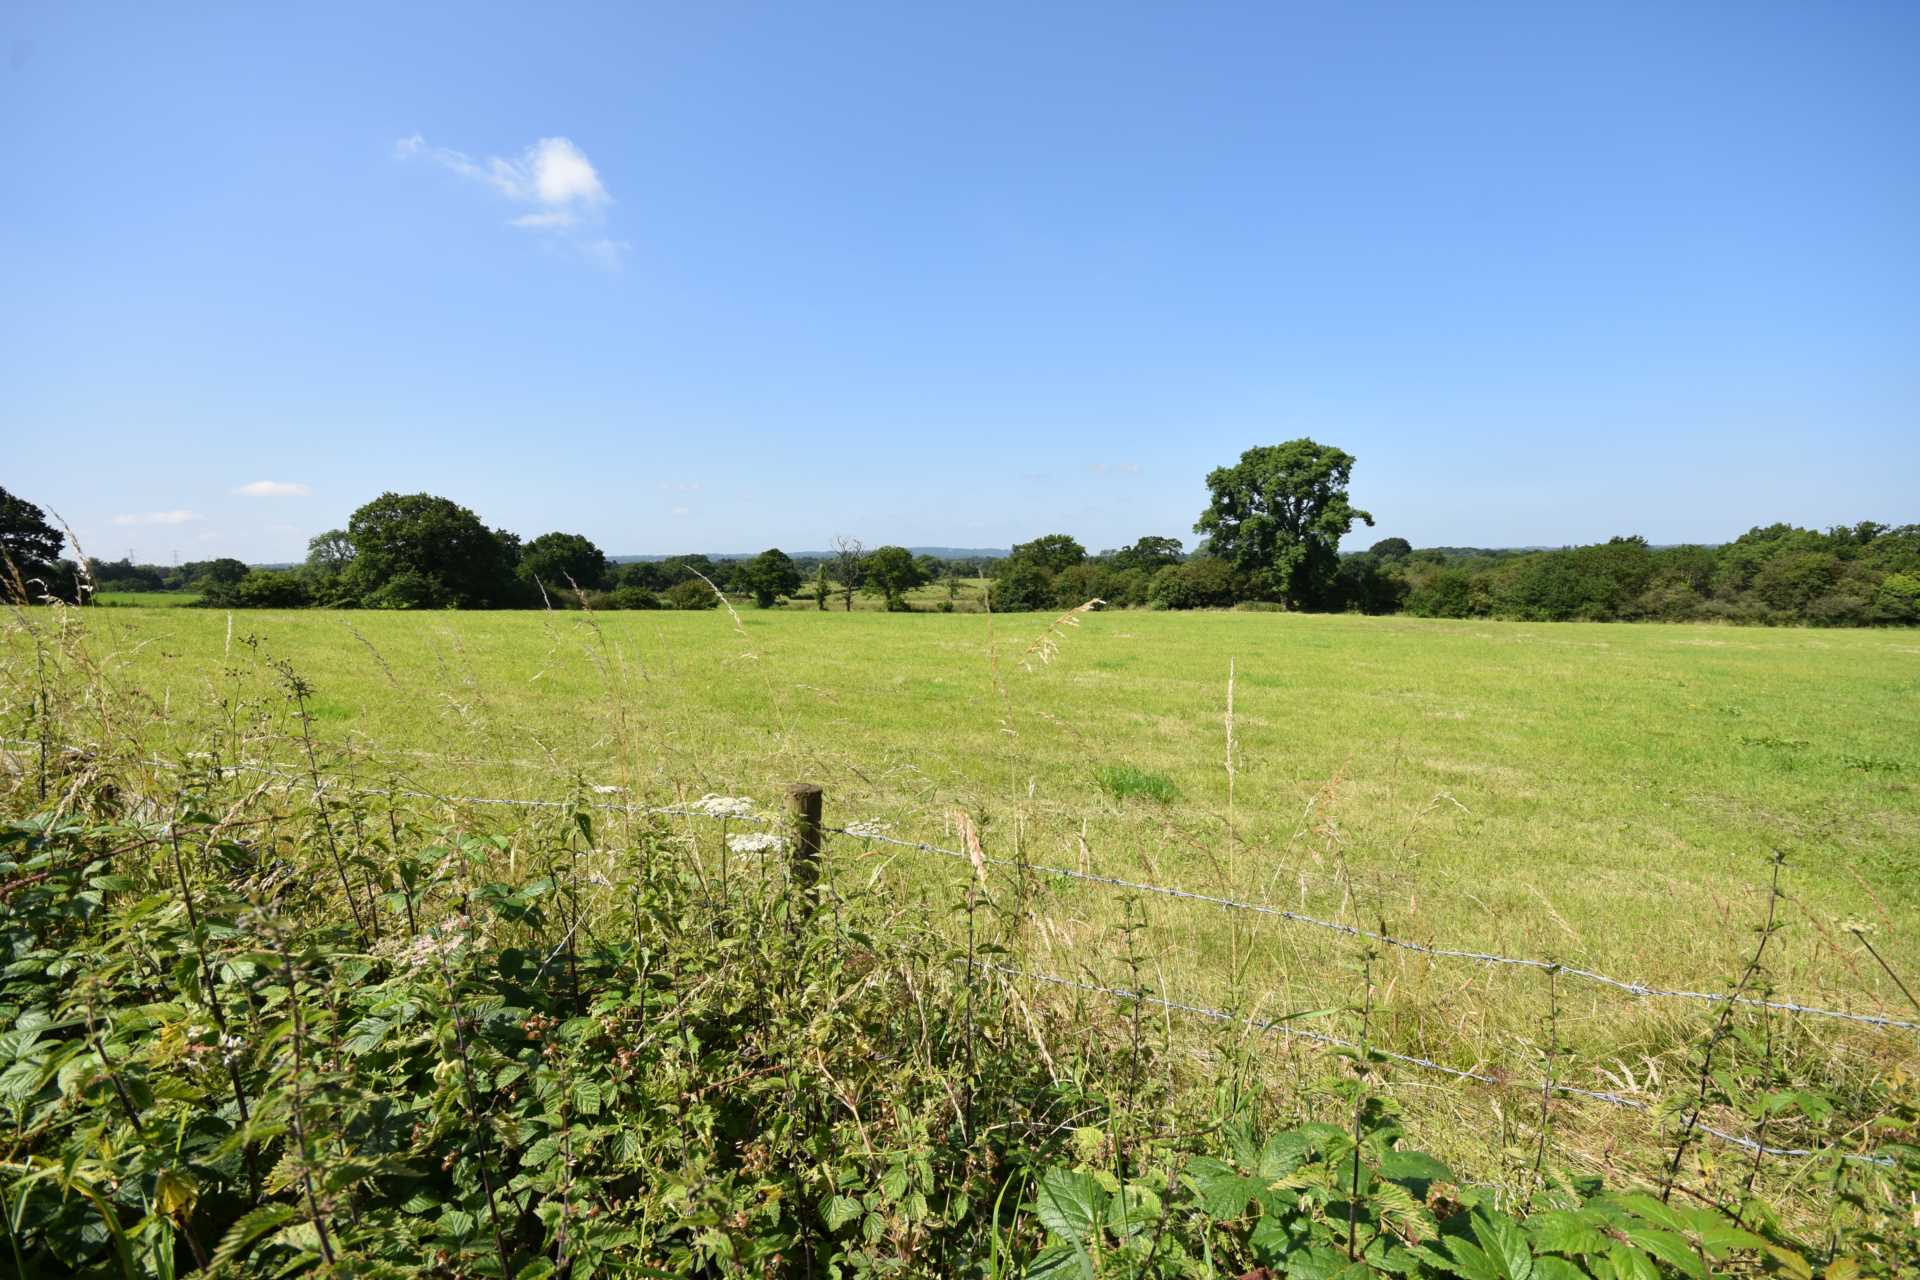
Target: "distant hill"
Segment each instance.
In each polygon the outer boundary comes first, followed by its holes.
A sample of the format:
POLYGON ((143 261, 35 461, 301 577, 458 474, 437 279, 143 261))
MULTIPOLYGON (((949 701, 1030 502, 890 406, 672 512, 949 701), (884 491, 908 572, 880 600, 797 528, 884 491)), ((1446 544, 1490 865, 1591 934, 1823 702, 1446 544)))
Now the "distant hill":
MULTIPOLYGON (((1007 548, 964 548, 929 546, 913 546, 906 548, 913 555, 929 555, 943 559, 999 558, 1007 556, 1011 551, 1007 548)), ((614 555, 607 558, 613 563, 659 562, 677 555, 705 554, 712 562, 753 559, 757 552, 733 553, 708 553, 632 554, 614 555)), ((789 551, 790 556, 796 559, 829 559, 837 553, 829 550, 789 551)))

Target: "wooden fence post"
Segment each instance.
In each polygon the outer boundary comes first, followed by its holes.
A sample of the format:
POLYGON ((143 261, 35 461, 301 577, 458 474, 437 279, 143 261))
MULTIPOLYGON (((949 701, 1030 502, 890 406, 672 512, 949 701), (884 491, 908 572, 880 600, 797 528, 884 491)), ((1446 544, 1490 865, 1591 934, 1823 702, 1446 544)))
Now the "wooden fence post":
POLYGON ((790 863, 792 881, 806 892, 808 906, 812 905, 813 891, 819 877, 818 861, 822 840, 823 788, 817 784, 795 783, 788 788, 786 802, 791 846, 790 863))

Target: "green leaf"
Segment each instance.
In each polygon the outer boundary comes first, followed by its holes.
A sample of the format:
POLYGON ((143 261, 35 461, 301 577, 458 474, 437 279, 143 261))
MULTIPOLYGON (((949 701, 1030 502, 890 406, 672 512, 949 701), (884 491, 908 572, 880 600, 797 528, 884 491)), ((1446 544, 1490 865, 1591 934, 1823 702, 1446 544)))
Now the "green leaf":
POLYGON ((1608 1258, 1614 1268, 1618 1280, 1661 1280, 1657 1266, 1647 1255, 1636 1249, 1617 1243, 1610 1247, 1608 1258))
POLYGON ((1379 1162, 1379 1172, 1387 1179, 1400 1182, 1457 1182, 1453 1173, 1445 1164, 1423 1152, 1415 1151, 1395 1150, 1386 1153, 1379 1162))
POLYGON ((1104 1217, 1109 1196, 1090 1174, 1054 1167, 1043 1174, 1036 1190, 1034 1212, 1045 1227, 1057 1237, 1082 1245, 1090 1239, 1104 1217))
POLYGON ((1604 1220, 1597 1215, 1582 1211, 1549 1211, 1532 1215, 1525 1224, 1536 1249, 1574 1255, 1600 1254, 1605 1252, 1613 1241, 1603 1230, 1604 1220))
POLYGON ((1449 1237, 1444 1241, 1452 1259, 1452 1271, 1465 1280, 1505 1280, 1505 1276, 1490 1257, 1473 1243, 1460 1237, 1449 1237))
POLYGON ((1586 1273, 1572 1263, 1562 1258, 1550 1257, 1535 1257, 1534 1262, 1534 1280, 1588 1280, 1586 1273))
POLYGON ((1677 1270, 1698 1280, 1707 1280, 1707 1267, 1682 1236, 1673 1232, 1634 1225, 1628 1228, 1627 1234, 1631 1243, 1677 1270))
POLYGON ((1505 1216, 1488 1216, 1476 1212, 1471 1219, 1472 1230, 1493 1264, 1507 1280, 1529 1280, 1533 1269, 1532 1249, 1519 1225, 1505 1216))
POLYGON ((1095 1273, 1091 1259, 1081 1250, 1071 1245, 1057 1244, 1048 1247, 1035 1256, 1023 1274, 1031 1280, 1094 1280, 1095 1273))
POLYGON ((578 1080, 574 1085, 572 1092, 572 1104, 577 1113, 584 1116, 595 1116, 599 1114, 602 1103, 602 1093, 598 1084, 590 1080, 578 1080))
POLYGON ((823 1210, 822 1216, 829 1231, 837 1231, 843 1226, 861 1216, 865 1209, 860 1201, 852 1197, 843 1195, 836 1195, 829 1199, 823 1210))
POLYGON ((290 1205, 276 1204, 261 1206, 245 1214, 229 1229, 215 1253, 214 1262, 221 1265, 229 1265, 237 1262, 260 1237, 278 1229, 296 1217, 296 1210, 290 1205))

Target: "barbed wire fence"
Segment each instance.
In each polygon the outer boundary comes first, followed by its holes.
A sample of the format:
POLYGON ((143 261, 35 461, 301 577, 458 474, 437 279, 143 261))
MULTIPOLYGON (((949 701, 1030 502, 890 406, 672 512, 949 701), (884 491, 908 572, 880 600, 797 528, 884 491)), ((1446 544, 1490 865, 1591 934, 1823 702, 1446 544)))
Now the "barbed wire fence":
MULTIPOLYGON (((1581 980, 1639 999, 1683 1000, 1829 1019, 1889 1031, 1920 1032, 1920 1021, 1735 994, 1661 987, 1551 960, 1427 944, 1263 903, 951 847, 889 835, 880 823, 856 823, 844 826, 821 825, 820 833, 932 856, 1181 901, 1223 911, 1251 914, 1436 959, 1540 971, 1581 980)), ((973 967, 1005 977, 1136 1003, 1325 1047, 1372 1054, 1402 1065, 1472 1083, 1578 1098, 1647 1115, 1658 1112, 1654 1104, 1613 1091, 1588 1089, 1553 1080, 1525 1083, 1300 1027, 1285 1019, 1265 1019, 1203 1004, 976 959, 973 967)), ((336 770, 320 770, 318 792, 419 800, 448 805, 563 811, 587 810, 622 814, 778 826, 782 820, 744 810, 740 798, 713 796, 682 804, 650 805, 610 799, 621 787, 589 787, 594 798, 555 799, 458 795, 422 787, 372 786, 336 770)), ((213 759, 183 762, 145 756, 128 762, 176 772, 200 769, 216 776, 247 774, 276 777, 311 789, 316 772, 249 760, 222 763, 213 759)), ((1786 1158, 1829 1158, 1885 1166, 1894 1164, 1888 1157, 1833 1148, 1778 1147, 1707 1125, 1697 1125, 1699 1131, 1720 1142, 1758 1155, 1786 1158)), ((30 740, 0 738, 0 750, 15 756, 44 745, 30 740)), ((95 756, 83 748, 64 746, 55 750, 67 756, 95 756)))

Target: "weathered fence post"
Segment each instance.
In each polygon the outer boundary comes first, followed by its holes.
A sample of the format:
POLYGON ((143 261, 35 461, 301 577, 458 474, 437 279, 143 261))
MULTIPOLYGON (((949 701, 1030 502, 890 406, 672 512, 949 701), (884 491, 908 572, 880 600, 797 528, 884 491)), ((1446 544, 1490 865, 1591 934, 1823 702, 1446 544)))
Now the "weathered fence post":
POLYGON ((789 827, 791 876, 793 883, 805 891, 806 905, 810 908, 819 875, 818 861, 822 839, 823 788, 817 784, 795 783, 788 788, 786 803, 789 827))

